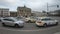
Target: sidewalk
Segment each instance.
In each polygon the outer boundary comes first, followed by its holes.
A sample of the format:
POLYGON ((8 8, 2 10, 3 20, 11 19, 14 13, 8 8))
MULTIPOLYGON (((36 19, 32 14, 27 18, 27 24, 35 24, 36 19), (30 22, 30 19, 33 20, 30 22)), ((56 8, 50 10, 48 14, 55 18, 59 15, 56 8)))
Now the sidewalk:
POLYGON ((56 32, 58 33, 53 33, 56 34, 60 34, 60 32, 56 32))

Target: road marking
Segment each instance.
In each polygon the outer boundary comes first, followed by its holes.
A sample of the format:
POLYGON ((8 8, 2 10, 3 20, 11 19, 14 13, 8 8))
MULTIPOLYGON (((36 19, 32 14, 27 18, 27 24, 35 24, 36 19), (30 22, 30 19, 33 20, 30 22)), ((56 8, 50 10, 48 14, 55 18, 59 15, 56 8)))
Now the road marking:
POLYGON ((46 28, 42 29, 32 30, 18 30, 12 29, 4 28, 0 28, 0 29, 12 31, 22 31, 27 32, 38 31, 49 30, 57 27, 53 27, 51 28, 46 28))
POLYGON ((39 29, 37 30, 18 30, 12 29, 4 28, 0 28, 1 29, 5 30, 16 31, 23 31, 27 32, 32 31, 39 31, 39 29))
POLYGON ((38 31, 50 30, 55 28, 60 27, 59 25, 57 26, 49 27, 41 29, 37 29, 31 30, 27 30, 15 29, 6 28, 4 27, 0 27, 0 29, 12 31, 22 31, 27 32, 38 31))

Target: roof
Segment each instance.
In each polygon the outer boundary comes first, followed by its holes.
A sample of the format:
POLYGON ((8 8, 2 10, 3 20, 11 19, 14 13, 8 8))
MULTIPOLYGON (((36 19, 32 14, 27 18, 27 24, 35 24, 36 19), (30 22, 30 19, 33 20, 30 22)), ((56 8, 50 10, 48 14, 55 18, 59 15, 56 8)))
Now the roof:
POLYGON ((9 8, 0 8, 1 9, 7 10, 5 9, 9 10, 9 8))
POLYGON ((20 6, 16 9, 26 8, 27 9, 32 9, 25 6, 21 7, 20 6))

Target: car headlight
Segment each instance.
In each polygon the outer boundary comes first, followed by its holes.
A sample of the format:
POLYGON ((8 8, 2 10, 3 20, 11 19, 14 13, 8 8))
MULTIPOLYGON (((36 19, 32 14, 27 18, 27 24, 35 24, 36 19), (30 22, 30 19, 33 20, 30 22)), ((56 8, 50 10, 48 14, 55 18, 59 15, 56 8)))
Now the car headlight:
POLYGON ((58 22, 56 19, 55 22, 58 22))

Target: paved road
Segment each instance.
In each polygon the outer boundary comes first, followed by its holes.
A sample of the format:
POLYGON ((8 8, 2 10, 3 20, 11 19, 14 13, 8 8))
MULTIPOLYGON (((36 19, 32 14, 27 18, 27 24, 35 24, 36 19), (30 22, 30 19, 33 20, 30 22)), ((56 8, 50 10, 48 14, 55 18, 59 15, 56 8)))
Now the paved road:
MULTIPOLYGON (((3 27, 0 22, 0 34, 53 34, 60 31, 60 23, 59 24, 58 26, 52 26, 44 28, 43 27, 37 28, 39 27, 35 27, 37 26, 33 23, 25 23, 25 24, 24 28, 19 28, 7 27, 3 27)), ((59 23, 60 21, 60 17, 51 17, 58 20, 59 20, 59 23)))

